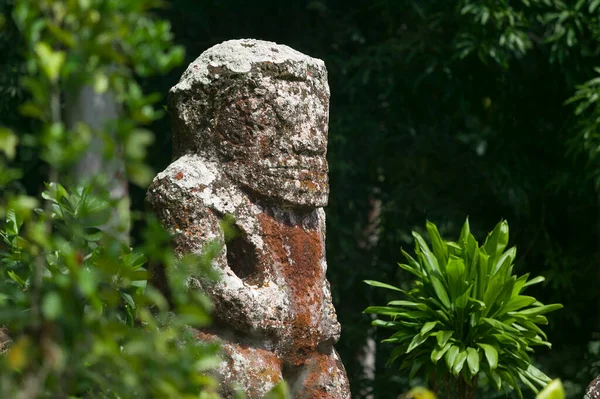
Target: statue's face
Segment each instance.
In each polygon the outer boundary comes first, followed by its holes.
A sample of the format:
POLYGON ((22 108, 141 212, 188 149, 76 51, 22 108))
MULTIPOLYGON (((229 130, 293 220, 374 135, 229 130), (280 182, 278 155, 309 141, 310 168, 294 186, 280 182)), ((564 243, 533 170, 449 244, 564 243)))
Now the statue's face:
POLYGON ((270 80, 270 87, 249 89, 244 85, 243 92, 239 92, 232 96, 232 100, 218 111, 213 126, 216 133, 218 151, 226 173, 239 184, 264 198, 290 206, 311 207, 309 208, 326 206, 329 192, 326 157, 328 114, 328 89, 320 87, 316 89, 307 82, 302 81, 270 80), (318 97, 313 91, 323 94, 318 97))

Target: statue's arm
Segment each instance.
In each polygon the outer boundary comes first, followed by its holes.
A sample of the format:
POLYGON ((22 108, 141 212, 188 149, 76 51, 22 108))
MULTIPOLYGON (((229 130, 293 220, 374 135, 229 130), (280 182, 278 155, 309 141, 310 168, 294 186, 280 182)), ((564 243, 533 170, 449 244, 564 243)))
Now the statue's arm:
MULTIPOLYGON (((174 251, 179 257, 191 253, 200 255, 209 242, 216 240, 224 246, 212 263, 218 277, 217 281, 204 278, 202 269, 198 274, 191 273, 189 279, 190 285, 204 291, 210 296, 217 311, 215 313, 223 318, 220 322, 238 330, 259 332, 273 329, 284 319, 288 317, 285 313, 286 292, 275 285, 255 286, 247 283, 228 266, 227 250, 221 225, 222 214, 214 209, 219 206, 220 199, 213 191, 212 183, 219 180, 209 174, 213 173, 202 160, 193 156, 184 156, 170 165, 167 169, 157 176, 148 190, 147 200, 162 224, 173 236, 174 251)), ((160 277, 160 272, 155 275, 160 277)))

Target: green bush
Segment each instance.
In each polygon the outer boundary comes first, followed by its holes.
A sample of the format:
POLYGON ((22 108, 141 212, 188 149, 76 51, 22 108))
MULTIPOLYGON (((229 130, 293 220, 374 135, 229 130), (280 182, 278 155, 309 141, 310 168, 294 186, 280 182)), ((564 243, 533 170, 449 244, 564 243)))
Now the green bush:
POLYGON ((410 368, 410 379, 419 373, 430 379, 433 390, 446 392, 449 397, 474 398, 479 375, 483 372, 499 391, 504 384, 511 387, 521 396, 520 381, 536 392, 551 380, 533 365, 528 353, 533 352, 532 347, 542 345, 550 347, 546 335, 537 325, 549 323, 544 314, 563 307, 559 304, 544 305, 531 296, 521 295, 528 286, 544 281, 543 277, 529 279, 529 273, 519 277, 513 274, 516 248, 506 249, 508 242, 508 224, 504 221, 499 223, 488 236, 484 244, 480 247, 471 233, 467 219, 462 229, 458 242, 443 241, 436 226, 428 221, 427 228, 431 241, 431 249, 420 235, 414 232, 416 259, 403 251, 408 263, 398 265, 418 278, 410 291, 376 281, 365 281, 369 285, 399 292, 406 298, 392 301, 385 306, 370 306, 364 311, 385 317, 373 321, 373 325, 394 330, 393 336, 383 341, 396 345, 388 362, 403 359, 401 369, 410 368))
POLYGON ((182 281, 186 273, 186 264, 208 268, 210 259, 197 258, 176 262, 164 244, 168 237, 155 223, 148 231, 146 246, 160 247, 165 254, 160 258, 171 267, 170 287, 173 293, 175 313, 170 312, 166 299, 154 289, 146 286, 146 279, 144 247, 133 250, 97 229, 106 219, 109 210, 109 202, 92 194, 89 189, 81 188, 69 193, 61 185, 52 183, 42 196, 53 203, 49 215, 40 209, 25 222, 14 210, 9 210, 6 224, 0 231, 4 246, 0 251, 0 293, 0 322, 13 342, 0 363, 0 397, 46 398, 70 397, 128 398, 147 397, 196 398, 201 391, 205 397, 217 384, 203 373, 217 363, 217 346, 197 343, 188 325, 201 326, 210 322, 208 301, 202 296, 188 293, 183 285, 172 282, 182 281))
POLYGON ((155 104, 161 96, 144 94, 136 79, 168 70, 182 60, 183 48, 173 45, 169 23, 156 18, 148 11, 160 3, 152 0, 16 0, 10 16, 3 16, 4 23, 17 29, 25 45, 20 50, 23 66, 19 82, 27 95, 19 110, 31 121, 31 131, 14 132, 6 126, 0 126, 0 218, 6 221, 0 225, 0 354, 0 398, 216 398, 216 382, 206 372, 218 362, 218 347, 197 342, 189 326, 203 326, 210 322, 210 303, 203 294, 186 290, 184 282, 189 267, 208 269, 210 257, 192 257, 178 261, 169 247, 170 237, 150 215, 136 216, 146 226, 132 245, 126 234, 117 234, 106 226, 109 218, 129 219, 129 211, 122 208, 124 198, 110 198, 107 182, 115 177, 104 171, 80 180, 72 172, 94 138, 105 158, 120 158, 129 181, 145 186, 154 173, 144 161, 146 147, 154 135, 141 127, 163 115, 155 104), (121 112, 119 117, 94 128, 81 122, 69 127, 65 117, 65 103, 87 85, 98 94, 110 92, 121 112), (172 310, 165 297, 147 284, 147 261, 163 264, 169 271, 172 310), (23 177, 34 161, 47 182, 43 192, 27 191, 23 177))

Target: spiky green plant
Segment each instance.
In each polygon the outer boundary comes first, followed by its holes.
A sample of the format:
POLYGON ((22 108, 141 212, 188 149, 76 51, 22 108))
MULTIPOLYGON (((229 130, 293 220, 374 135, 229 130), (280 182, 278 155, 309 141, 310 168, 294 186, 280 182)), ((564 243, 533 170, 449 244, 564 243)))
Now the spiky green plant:
POLYGON ((396 345, 389 359, 390 363, 402 359, 401 369, 410 368, 410 379, 418 373, 431 380, 431 386, 438 391, 445 391, 449 397, 474 398, 478 377, 483 372, 499 391, 503 385, 513 388, 521 398, 520 382, 537 392, 551 381, 545 374, 532 365, 528 353, 533 352, 532 347, 540 345, 551 346, 546 335, 537 325, 549 323, 544 314, 563 307, 559 304, 544 305, 533 297, 522 294, 526 287, 544 281, 542 276, 529 280, 529 273, 518 277, 512 273, 517 248, 507 249, 509 231, 507 222, 501 221, 488 236, 484 244, 480 247, 472 234, 467 220, 462 229, 458 242, 443 241, 434 223, 427 222, 426 226, 431 240, 431 250, 421 235, 414 231, 416 259, 402 250, 408 264, 398 264, 417 278, 414 287, 408 292, 392 285, 371 280, 365 281, 369 285, 400 292, 405 298, 391 301, 385 306, 369 306, 364 312, 385 317, 373 321, 373 325, 395 330, 392 336, 383 341, 396 345))

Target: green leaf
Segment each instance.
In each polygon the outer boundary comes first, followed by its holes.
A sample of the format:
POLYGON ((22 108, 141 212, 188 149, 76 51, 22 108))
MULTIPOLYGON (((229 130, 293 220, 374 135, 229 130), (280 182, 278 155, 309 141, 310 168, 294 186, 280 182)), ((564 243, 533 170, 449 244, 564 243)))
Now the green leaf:
POLYGON ((450 292, 450 296, 453 302, 456 302, 456 299, 464 292, 463 288, 466 287, 465 265, 463 259, 458 258, 454 256, 451 256, 447 264, 446 271, 448 278, 448 283, 450 292))
POLYGON ((490 257, 490 263, 495 265, 495 260, 498 259, 506 247, 508 243, 509 233, 508 223, 505 221, 501 221, 488 236, 483 246, 483 248, 490 257))
POLYGON ((413 379, 414 377, 424 364, 424 360, 422 358, 418 358, 413 361, 410 373, 409 374, 409 379, 413 379))
POLYGON ((393 321, 389 321, 377 319, 373 320, 371 324, 372 326, 388 328, 397 328, 401 325, 397 322, 393 321))
POLYGON ((461 350, 456 357, 452 367, 452 373, 456 376, 458 376, 462 370, 468 355, 466 350, 461 350))
MULTIPOLYGON (((477 260, 477 269, 478 275, 476 281, 476 286, 477 288, 476 293, 478 299, 483 299, 489 309, 493 303, 489 303, 488 300, 485 300, 485 293, 489 290, 488 284, 490 283, 489 266, 489 255, 479 250, 479 254, 477 260)), ((492 291, 495 295, 499 294, 499 289, 495 289, 492 291)))
POLYGON ((504 273, 505 275, 507 270, 512 264, 516 256, 516 247, 512 247, 501 255, 496 263, 493 271, 492 272, 491 277, 499 273, 504 273))
POLYGON ((467 290, 460 295, 455 301, 456 308, 460 309, 464 309, 467 305, 468 304, 470 299, 472 299, 470 295, 473 287, 472 283, 467 289, 467 290))
POLYGON ((390 307, 376 306, 370 306, 372 307, 368 307, 362 312, 364 313, 371 314, 375 314, 391 316, 398 316, 402 313, 402 309, 390 307))
POLYGON ((0 152, 3 152, 9 160, 13 159, 16 153, 16 149, 18 144, 18 138, 13 131, 7 128, 0 127, 0 152))
POLYGON ((69 47, 73 47, 75 44, 73 33, 67 31, 52 23, 48 22, 47 25, 48 30, 59 40, 64 44, 69 47))
POLYGON ((507 324, 494 319, 488 318, 481 318, 481 320, 487 323, 493 327, 499 332, 504 332, 517 333, 518 335, 518 330, 511 326, 507 324))
POLYGON ((429 334, 421 335, 423 334, 419 334, 415 335, 410 343, 406 353, 410 353, 412 350, 416 348, 422 344, 429 338, 429 334))
POLYGON ((527 377, 523 372, 518 371, 517 374, 522 382, 530 389, 534 392, 537 393, 539 390, 527 377))
MULTIPOLYGON (((478 271, 477 267, 481 261, 482 252, 479 250, 478 243, 472 235, 467 236, 467 242, 463 257, 465 260, 465 264, 468 275, 470 280, 474 279, 478 271)), ((483 288, 481 288, 481 293, 479 294, 479 291, 475 291, 480 295, 478 297, 480 300, 483 296, 483 288)))
POLYGON ((511 296, 515 296, 521 293, 523 289, 528 277, 529 277, 529 273, 523 275, 517 279, 514 286, 513 287, 513 291, 511 295, 511 296))
POLYGON ((42 192, 42 198, 53 202, 58 204, 63 198, 69 199, 69 195, 67 191, 61 184, 55 182, 51 182, 46 185, 46 191, 42 192))
POLYGON ((123 292, 121 292, 121 296, 130 307, 134 309, 136 308, 135 302, 134 301, 130 294, 123 292))
POLYGON ((410 266, 416 270, 417 270, 422 273, 422 268, 420 264, 408 253, 402 249, 401 252, 405 258, 406 258, 409 263, 410 266))
POLYGON ((53 291, 44 296, 41 307, 42 313, 46 319, 50 320, 54 320, 58 318, 58 317, 62 312, 62 301, 60 296, 57 292, 53 291))
MULTIPOLYGON (((516 276, 512 276, 507 280, 505 281, 501 290, 495 301, 493 308, 489 311, 496 313, 502 307, 510 300, 514 285, 516 281, 516 276)), ((500 278, 500 275, 495 276, 500 278)))
POLYGON ((136 162, 132 161, 127 163, 126 168, 127 174, 130 181, 136 185, 140 187, 145 188, 152 180, 154 176, 154 172, 151 167, 141 162, 136 162))
POLYGON ((498 314, 499 315, 503 314, 507 312, 514 311, 530 305, 536 301, 535 297, 525 296, 514 296, 506 303, 502 309, 498 314))
POLYGON ((26 286, 26 281, 24 280, 20 277, 13 271, 12 270, 8 270, 7 273, 12 280, 16 282, 23 288, 26 286))
POLYGON ((283 380, 280 382, 272 389, 266 394, 265 399, 291 399, 291 395, 289 387, 287 383, 283 380))
POLYGON ((533 278, 533 279, 526 282, 523 287, 525 288, 526 287, 545 281, 545 277, 541 276, 540 276, 533 278))
POLYGON ((38 42, 35 47, 35 52, 39 59, 43 71, 48 79, 52 82, 56 82, 58 78, 66 57, 65 51, 55 51, 45 42, 38 42))
POLYGON ((476 375, 479 371, 479 365, 480 361, 479 358, 479 354, 477 350, 473 348, 469 347, 468 349, 467 347, 467 362, 469 369, 469 370, 472 375, 476 375))
POLYGON ((445 356, 446 364, 449 371, 452 371, 452 368, 455 362, 457 356, 460 350, 458 346, 454 345, 450 345, 452 346, 446 351, 445 356))
POLYGON ((405 293, 405 291, 397 287, 393 286, 392 285, 376 281, 370 280, 363 280, 363 282, 371 286, 377 287, 379 288, 383 288, 396 291, 403 293, 405 293))
MULTIPOLYGON (((536 397, 536 399, 564 399, 567 397, 560 379, 555 379, 550 382, 542 391, 540 391, 536 397)), ((600 3, 600 0, 597 2, 600 3)))
POLYGON ((483 349, 486 358, 491 370, 493 370, 497 368, 498 364, 498 353, 497 349, 493 346, 488 344, 478 343, 477 345, 483 349))
POLYGON ((467 245, 468 239, 470 235, 470 228, 468 218, 467 218, 464 223, 459 237, 459 243, 464 247, 468 246, 467 245))
POLYGON ((422 279, 424 275, 419 270, 414 268, 409 265, 400 263, 398 263, 398 266, 403 269, 409 272, 419 278, 422 279))
POLYGON ((446 308, 450 308, 451 307, 451 303, 445 288, 444 288, 443 284, 438 278, 436 275, 431 275, 430 277, 433 288, 438 298, 446 308))
POLYGON ((82 269, 78 276, 79 287, 84 294, 88 296, 93 295, 96 289, 96 283, 98 276, 94 273, 92 269, 86 268, 82 269))
POLYGON ((150 131, 146 129, 135 129, 130 132, 125 141, 125 152, 127 157, 131 159, 138 160, 142 160, 145 156, 147 147, 153 143, 154 139, 154 134, 150 131))
POLYGON ((428 275, 434 274, 439 275, 440 273, 440 269, 439 264, 437 259, 434 255, 430 250, 422 236, 415 232, 413 232, 413 236, 415 239, 417 247, 423 257, 425 269, 428 275))
POLYGON ((501 389, 502 385, 502 380, 499 374, 494 371, 495 370, 489 370, 491 371, 485 373, 489 376, 489 377, 492 382, 493 380, 494 385, 498 391, 501 389))
POLYGON ((485 304, 487 309, 491 309, 496 302, 496 300, 501 293, 505 283, 501 277, 503 277, 498 275, 492 278, 487 288, 483 297, 483 300, 485 304))
POLYGON ((426 305, 422 303, 413 302, 402 300, 395 300, 388 302, 388 306, 394 306, 403 307, 416 308, 416 309, 424 311, 428 309, 427 305, 426 305))
POLYGON ((17 215, 15 209, 10 209, 7 211, 6 224, 7 222, 6 231, 9 235, 19 235, 20 228, 23 222, 22 218, 17 215))
POLYGON ((454 331, 449 330, 446 330, 442 331, 438 331, 436 334, 437 343, 439 347, 441 347, 445 346, 448 341, 452 336, 454 333, 454 331))
POLYGON ((447 342, 444 346, 437 346, 432 350, 430 358, 433 363, 436 364, 444 355, 450 348, 453 344, 451 342, 447 342))
POLYGON ((528 328, 530 330, 535 332, 539 335, 545 339, 547 339, 547 336, 541 328, 540 328, 535 324, 533 322, 526 320, 524 320, 520 323, 522 323, 524 327, 528 328))
POLYGON ((108 89, 109 85, 109 81, 107 76, 103 73, 99 71, 94 74, 93 85, 94 90, 97 94, 101 94, 105 93, 108 89))
POLYGON ((551 380, 548 376, 534 366, 530 364, 527 367, 526 371, 531 378, 537 381, 543 386, 544 386, 550 382, 551 380))
POLYGON ((517 314, 530 316, 534 316, 541 315, 563 308, 563 304, 552 304, 548 305, 540 306, 523 310, 516 312, 517 314))
POLYGON ((506 383, 516 391, 517 395, 520 399, 524 398, 523 397, 521 390, 517 381, 514 375, 511 371, 507 369, 502 369, 504 370, 499 370, 498 372, 506 383))
POLYGON ((438 261, 438 263, 441 267, 443 271, 446 264, 448 259, 448 251, 447 247, 445 243, 442 239, 436 225, 428 221, 427 220, 426 226, 432 245, 433 252, 438 261))
POLYGON ((421 335, 424 335, 432 330, 438 323, 439 325, 439 321, 429 321, 431 322, 426 322, 423 326, 420 332, 421 335))
POLYGON ((19 112, 24 116, 37 119, 43 119, 44 112, 42 110, 39 106, 30 101, 29 101, 22 103, 19 107, 19 112))

